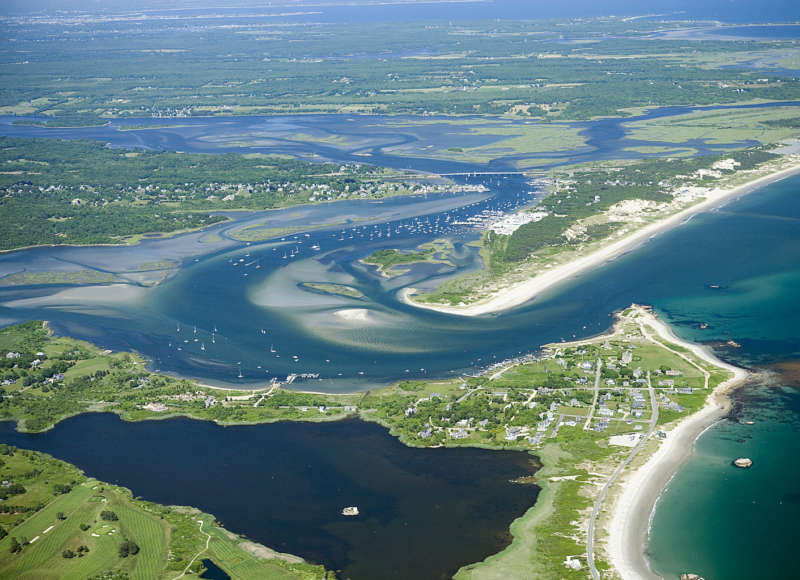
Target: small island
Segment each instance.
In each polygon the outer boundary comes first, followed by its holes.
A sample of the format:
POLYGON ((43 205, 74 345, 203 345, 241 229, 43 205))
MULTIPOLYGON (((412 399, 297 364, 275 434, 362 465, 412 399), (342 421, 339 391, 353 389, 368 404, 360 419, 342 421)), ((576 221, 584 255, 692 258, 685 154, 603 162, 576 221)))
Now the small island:
POLYGON ((317 293, 347 297, 348 298, 360 299, 364 298, 364 294, 362 292, 351 286, 340 284, 325 282, 304 282, 299 284, 300 288, 317 293))
POLYGON ((454 248, 453 243, 445 239, 441 239, 418 246, 417 251, 409 250, 387 249, 378 250, 361 260, 361 263, 377 267, 378 272, 388 279, 407 273, 409 269, 403 267, 421 263, 438 264, 455 267, 449 257, 454 248))

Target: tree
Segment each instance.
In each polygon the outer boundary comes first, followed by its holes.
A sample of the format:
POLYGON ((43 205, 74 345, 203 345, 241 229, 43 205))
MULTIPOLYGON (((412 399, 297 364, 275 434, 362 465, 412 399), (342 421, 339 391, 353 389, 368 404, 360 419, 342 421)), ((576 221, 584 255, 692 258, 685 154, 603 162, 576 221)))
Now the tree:
POLYGON ((21 551, 22 550, 22 546, 16 537, 12 537, 10 542, 10 546, 9 551, 12 553, 17 553, 21 551))
POLYGON ((113 511, 109 510, 103 510, 100 515, 101 519, 105 520, 106 521, 116 521, 118 520, 118 516, 113 511))
POLYGON ((134 555, 138 554, 140 548, 136 543, 131 540, 126 540, 121 543, 118 551, 120 557, 125 558, 130 555, 134 555))
POLYGON ((66 559, 70 559, 75 557, 76 554, 70 549, 65 549, 62 553, 62 557, 66 559))

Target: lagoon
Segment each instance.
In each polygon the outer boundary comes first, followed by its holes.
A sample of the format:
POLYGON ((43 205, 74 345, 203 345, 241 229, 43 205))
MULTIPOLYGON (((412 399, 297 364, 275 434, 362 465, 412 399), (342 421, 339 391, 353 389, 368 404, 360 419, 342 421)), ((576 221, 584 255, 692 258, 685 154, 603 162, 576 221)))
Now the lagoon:
POLYGON ((10 423, 0 423, 0 441, 20 447, 42 451, 79 466, 92 476, 130 488, 134 495, 168 505, 192 505, 212 514, 228 529, 277 550, 294 554, 341 572, 340 577, 356 580, 397 579, 436 580, 449 577, 460 567, 494 554, 510 543, 509 524, 535 503, 539 487, 510 481, 535 474, 538 466, 533 456, 520 452, 503 452, 475 449, 418 449, 405 446, 378 425, 352 420, 326 424, 296 423, 227 427, 186 419, 125 423, 109 413, 70 418, 44 434, 19 434, 10 423), (350 518, 340 515, 342 507, 357 505, 362 515, 350 518))

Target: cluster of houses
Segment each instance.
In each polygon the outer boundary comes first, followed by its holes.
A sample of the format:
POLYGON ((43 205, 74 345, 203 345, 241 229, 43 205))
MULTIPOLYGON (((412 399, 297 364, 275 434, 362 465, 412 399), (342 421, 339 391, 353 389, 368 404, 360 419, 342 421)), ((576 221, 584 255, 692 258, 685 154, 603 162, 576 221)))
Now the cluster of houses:
MULTIPOLYGON (((101 193, 95 186, 89 184, 73 185, 53 185, 45 186, 22 183, 0 188, 0 197, 7 195, 23 197, 33 192, 44 193, 58 193, 69 200, 65 202, 74 207, 92 205, 99 206, 122 201, 124 197, 132 197, 136 201, 174 202, 202 198, 210 202, 233 202, 261 193, 278 194, 306 199, 311 202, 355 198, 379 198, 405 193, 422 195, 452 192, 486 192, 486 187, 481 184, 426 183, 406 181, 394 181, 366 176, 363 180, 345 179, 348 183, 334 181, 317 183, 288 180, 268 180, 252 183, 213 183, 199 184, 187 182, 173 185, 163 184, 141 184, 134 186, 120 187, 113 196, 105 192, 101 193)), ((360 175, 362 164, 352 163, 339 166, 339 177, 346 178, 360 175)))
MULTIPOLYGON (((601 374, 596 404, 588 419, 586 413, 588 403, 585 395, 578 395, 583 401, 573 395, 573 389, 542 387, 526 390, 527 400, 509 401, 509 392, 484 390, 484 394, 504 401, 503 412, 513 406, 532 408, 542 403, 532 399, 547 395, 548 405, 538 413, 539 420, 528 425, 505 425, 502 437, 509 442, 524 440, 535 446, 541 444, 545 439, 557 436, 560 428, 582 426, 596 432, 608 431, 616 421, 624 421, 635 432, 644 431, 644 422, 649 416, 649 395, 647 389, 651 374, 655 375, 653 383, 658 385, 658 403, 664 408, 680 412, 685 410, 683 406, 669 398, 669 394, 692 394, 693 388, 675 385, 682 372, 678 370, 662 368, 647 372, 640 367, 627 371, 620 367, 632 365, 635 345, 630 343, 615 356, 594 358, 586 349, 578 349, 566 355, 559 350, 544 353, 544 357, 552 360, 565 371, 571 368, 578 372, 563 376, 575 385, 580 393, 590 393, 594 387, 596 373, 611 369, 613 378, 601 374)), ((459 420, 450 427, 450 417, 442 416, 438 422, 430 422, 416 435, 422 439, 429 439, 437 433, 444 433, 450 440, 462 440, 487 429, 489 418, 476 422, 474 417, 459 420)), ((405 417, 415 416, 420 403, 441 399, 441 393, 432 393, 408 405, 404 412, 405 417)), ((612 349, 608 341, 602 347, 612 349)), ((445 406, 447 412, 456 403, 445 406)))
POLYGON ((524 224, 540 221, 549 215, 549 212, 542 210, 535 210, 533 211, 521 211, 513 214, 503 215, 497 220, 489 224, 488 229, 497 234, 504 235, 511 235, 524 224))

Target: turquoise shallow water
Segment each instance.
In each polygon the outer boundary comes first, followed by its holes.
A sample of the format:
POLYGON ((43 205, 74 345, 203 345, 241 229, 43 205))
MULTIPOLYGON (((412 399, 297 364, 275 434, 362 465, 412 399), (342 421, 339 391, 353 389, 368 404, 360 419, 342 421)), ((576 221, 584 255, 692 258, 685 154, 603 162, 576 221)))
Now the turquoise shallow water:
POLYGON ((798 372, 800 313, 797 303, 800 293, 800 207, 796 179, 772 185, 722 212, 707 245, 728 249, 728 255, 720 254, 720 262, 729 267, 724 271, 710 264, 711 280, 722 288, 676 295, 657 303, 684 338, 709 341, 725 359, 758 371, 756 378, 734 394, 735 407, 730 417, 709 429, 698 439, 693 456, 673 479, 655 508, 648 551, 653 569, 670 579, 684 572, 695 572, 708 579, 797 578, 796 553, 800 515, 800 463, 795 460, 800 441, 800 376, 798 372), (741 471, 730 464, 737 457, 752 457, 753 468, 741 471), (729 339, 742 345, 738 349, 724 344, 729 339), (700 320, 710 325, 705 331, 699 328, 700 320))
POLYGON ((742 421, 754 421, 755 425, 748 425, 734 418, 720 423, 708 431, 697 441, 695 453, 687 465, 676 476, 658 504, 651 532, 650 552, 653 568, 668 578, 677 578, 680 573, 690 571, 709 579, 796 578, 797 523, 800 519, 800 495, 797 483, 800 478, 800 466, 794 456, 800 440, 800 391, 795 386, 777 386, 788 382, 785 378, 772 377, 764 384, 747 388, 735 397, 742 407, 738 415, 742 421), (753 458, 753 468, 744 470, 733 467, 730 460, 743 456, 753 458))

